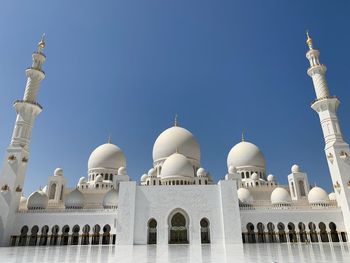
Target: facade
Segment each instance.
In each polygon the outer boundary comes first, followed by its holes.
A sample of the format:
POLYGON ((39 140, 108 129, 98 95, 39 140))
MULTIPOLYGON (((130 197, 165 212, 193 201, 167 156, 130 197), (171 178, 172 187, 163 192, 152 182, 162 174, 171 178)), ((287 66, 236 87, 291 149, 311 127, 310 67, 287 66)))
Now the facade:
POLYGON ((310 63, 307 73, 312 78, 317 97, 311 106, 319 115, 325 142, 325 151, 335 192, 329 194, 320 187, 310 187, 307 175, 298 165, 294 164, 288 177, 288 185, 280 185, 274 175, 267 174, 264 153, 254 144, 244 140, 233 146, 227 156, 227 173, 222 181, 215 183, 210 174, 201 165, 201 153, 199 144, 191 132, 180 126, 176 117, 174 125, 161 133, 155 141, 153 149, 153 164, 150 170, 140 177, 140 182, 131 181, 126 171, 126 159, 122 150, 109 140, 95 149, 89 157, 87 176, 79 179, 75 188, 68 188, 63 169, 57 168, 49 178, 45 187, 34 192, 26 198, 21 194, 30 154, 29 147, 32 130, 36 116, 43 110, 37 100, 40 84, 45 76, 42 66, 46 58, 43 52, 45 45, 44 36, 39 43, 37 51, 32 54, 33 65, 25 71, 28 78, 23 99, 13 103, 17 116, 11 142, 6 151, 0 178, 0 240, 2 246, 93 245, 119 244, 123 245, 144 244, 199 244, 203 243, 226 244, 281 242, 347 242, 350 231, 350 150, 342 135, 336 112, 340 100, 330 95, 325 78, 326 67, 319 62, 319 51, 313 47, 312 39, 307 35, 308 52, 306 56, 310 63))

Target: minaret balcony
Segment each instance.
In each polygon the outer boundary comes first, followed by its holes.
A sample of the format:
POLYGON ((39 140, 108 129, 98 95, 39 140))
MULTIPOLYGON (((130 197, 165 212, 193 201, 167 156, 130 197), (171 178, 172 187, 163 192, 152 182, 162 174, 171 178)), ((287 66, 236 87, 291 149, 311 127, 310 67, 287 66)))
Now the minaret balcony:
POLYGON ((33 105, 34 105, 40 108, 41 111, 43 108, 38 102, 35 102, 23 100, 16 100, 13 105, 15 106, 16 104, 21 103, 27 103, 33 105))

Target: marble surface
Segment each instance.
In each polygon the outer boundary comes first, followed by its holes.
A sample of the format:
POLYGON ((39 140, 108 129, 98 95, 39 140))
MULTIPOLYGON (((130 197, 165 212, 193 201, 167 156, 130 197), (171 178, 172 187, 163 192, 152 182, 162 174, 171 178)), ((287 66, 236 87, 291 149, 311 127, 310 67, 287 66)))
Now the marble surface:
POLYGON ((341 244, 253 244, 239 246, 241 245, 209 245, 197 246, 181 245, 159 246, 146 246, 142 245, 136 246, 67 246, 45 247, 20 247, 0 248, 0 262, 38 262, 42 263, 71 262, 105 263, 110 262, 135 262, 139 263, 146 262, 255 262, 309 262, 307 263, 316 262, 350 262, 350 243, 343 243, 341 244))

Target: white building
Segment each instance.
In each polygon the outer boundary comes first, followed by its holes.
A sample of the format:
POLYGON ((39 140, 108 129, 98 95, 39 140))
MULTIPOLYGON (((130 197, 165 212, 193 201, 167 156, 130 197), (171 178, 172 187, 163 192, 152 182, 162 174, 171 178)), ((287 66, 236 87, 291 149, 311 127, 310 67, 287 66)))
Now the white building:
POLYGON ((126 159, 122 150, 110 141, 96 148, 88 158, 88 176, 80 178, 74 189, 68 188, 63 169, 57 168, 49 178, 45 187, 36 191, 27 198, 21 195, 29 158, 29 144, 35 119, 42 109, 37 99, 40 82, 46 77, 42 67, 46 57, 42 52, 46 44, 43 37, 38 45, 38 51, 33 53, 33 64, 26 72, 28 79, 23 100, 19 100, 14 103, 17 116, 11 142, 6 152, 0 179, 0 238, 2 246, 113 244, 225 243, 260 242, 346 242, 350 227, 350 152, 348 144, 343 140, 336 112, 339 102, 337 98, 330 96, 325 77, 326 67, 319 62, 319 51, 313 48, 312 39, 307 35, 308 51, 306 55, 311 64, 307 72, 313 81, 317 98, 311 106, 319 115, 326 145, 325 150, 335 192, 328 194, 320 187, 310 188, 307 175, 298 165, 293 165, 288 176, 288 185, 279 185, 275 175, 267 175, 264 155, 257 146, 244 140, 233 146, 227 157, 227 173, 224 180, 215 183, 209 173, 201 165, 201 153, 199 144, 193 134, 186 129, 179 126, 177 122, 158 136, 153 147, 153 166, 148 172, 140 177, 140 182, 129 181, 126 168, 126 159))

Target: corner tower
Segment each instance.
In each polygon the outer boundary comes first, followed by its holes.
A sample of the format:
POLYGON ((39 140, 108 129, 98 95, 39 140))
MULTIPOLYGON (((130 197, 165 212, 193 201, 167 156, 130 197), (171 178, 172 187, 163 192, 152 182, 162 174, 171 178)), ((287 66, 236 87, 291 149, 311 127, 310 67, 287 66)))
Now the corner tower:
POLYGON ((312 109, 318 113, 320 120, 325 142, 325 152, 327 159, 333 185, 337 197, 337 201, 343 212, 344 224, 349 237, 350 234, 350 160, 350 152, 349 145, 344 141, 340 127, 339 121, 337 115, 337 109, 340 103, 340 101, 334 96, 330 96, 325 74, 327 69, 325 65, 321 64, 319 59, 320 51, 314 48, 312 39, 307 32, 307 38, 306 42, 309 48, 306 56, 310 63, 309 69, 307 70, 307 74, 312 78, 314 87, 316 94, 316 98, 311 105, 312 109))
POLYGON ((5 231, 0 231, 0 240, 1 244, 8 244, 8 233, 11 229, 11 224, 18 208, 23 186, 26 171, 29 158, 29 148, 32 130, 36 118, 43 109, 37 101, 38 92, 41 82, 45 76, 42 66, 45 61, 46 57, 43 52, 45 45, 45 35, 43 35, 38 45, 38 49, 32 55, 32 65, 26 71, 27 81, 23 99, 14 101, 14 106, 17 116, 10 144, 7 149, 5 155, 0 176, 0 186, 2 199, 1 208, 2 208, 1 219, 5 231))

